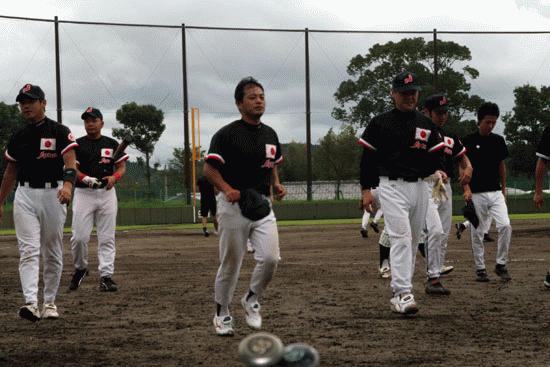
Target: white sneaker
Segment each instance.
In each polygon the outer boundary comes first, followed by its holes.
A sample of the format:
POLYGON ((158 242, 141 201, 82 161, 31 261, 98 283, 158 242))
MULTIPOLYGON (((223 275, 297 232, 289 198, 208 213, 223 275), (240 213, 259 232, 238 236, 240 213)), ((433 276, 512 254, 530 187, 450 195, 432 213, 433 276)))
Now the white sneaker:
POLYGON ((44 319, 57 319, 59 318, 59 314, 57 310, 57 307, 53 304, 44 304, 42 311, 41 316, 44 319))
POLYGON ((443 265, 440 271, 440 275, 444 275, 448 274, 454 270, 454 267, 452 266, 447 265, 443 265))
POLYGON ((379 276, 384 279, 387 279, 391 277, 391 269, 389 263, 389 262, 387 259, 383 261, 382 265, 379 269, 379 276))
POLYGON ((40 314, 37 305, 30 303, 32 304, 27 304, 19 309, 19 316, 24 319, 35 322, 40 320, 40 314))
POLYGON ((260 305, 257 301, 252 303, 246 301, 246 294, 241 300, 241 304, 244 309, 246 316, 246 322, 249 327, 256 330, 261 330, 262 320, 260 313, 260 305))
POLYGON ((413 315, 417 313, 419 309, 415 302, 414 297, 411 293, 406 294, 402 294, 394 296, 390 301, 391 303, 391 310, 394 312, 403 314, 408 315, 413 315))
POLYGON ((232 321, 233 321, 232 317, 228 315, 226 316, 219 316, 215 315, 213 319, 213 323, 215 327, 216 333, 217 335, 222 336, 232 336, 234 335, 234 331, 232 325, 232 321))

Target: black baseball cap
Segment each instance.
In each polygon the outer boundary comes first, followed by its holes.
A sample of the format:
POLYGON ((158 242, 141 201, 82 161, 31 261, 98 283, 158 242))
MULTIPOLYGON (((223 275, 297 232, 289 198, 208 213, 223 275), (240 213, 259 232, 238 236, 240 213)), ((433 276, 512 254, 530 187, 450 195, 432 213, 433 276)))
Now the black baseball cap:
POLYGON ((427 97, 424 103, 424 107, 428 109, 429 111, 444 112, 448 111, 448 107, 449 101, 444 95, 438 94, 437 94, 427 97))
POLYGON ((38 100, 43 100, 45 99, 45 95, 43 91, 39 86, 30 84, 25 84, 20 90, 16 98, 16 102, 19 102, 25 99, 38 100))
POLYGON ((89 107, 82 113, 81 118, 83 120, 84 120, 88 117, 98 118, 103 119, 103 116, 100 110, 96 108, 92 107, 89 107))
POLYGON ((414 73, 407 71, 402 71, 401 73, 397 74, 394 78, 392 82, 392 89, 398 92, 413 90, 417 91, 421 90, 418 79, 414 73))

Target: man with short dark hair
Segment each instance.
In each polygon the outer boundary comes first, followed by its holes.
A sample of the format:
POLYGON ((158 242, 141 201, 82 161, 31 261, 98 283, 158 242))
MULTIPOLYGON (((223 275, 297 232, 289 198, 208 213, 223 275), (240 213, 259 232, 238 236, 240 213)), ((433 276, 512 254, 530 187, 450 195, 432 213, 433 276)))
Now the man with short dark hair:
POLYGON ((16 99, 27 125, 18 130, 10 139, 4 156, 8 163, 5 171, 0 189, 0 220, 3 213, 3 206, 7 196, 17 183, 13 212, 16 233, 20 256, 19 269, 25 304, 19 311, 19 317, 32 321, 43 319, 57 319, 59 315, 55 301, 62 273, 63 261, 63 227, 66 219, 67 205, 71 198, 76 175, 75 155, 74 148, 78 146, 70 130, 65 126, 46 117, 45 110, 47 103, 44 92, 38 85, 26 84, 19 92, 16 99), (41 313, 38 308, 38 293, 40 260, 41 256, 43 261, 43 307, 41 313))
POLYGON ((428 184, 423 180, 436 176, 445 182, 447 178, 440 160, 440 155, 444 145, 442 138, 432 121, 416 110, 419 95, 420 85, 414 73, 405 71, 395 76, 392 83, 391 95, 396 108, 372 118, 358 142, 364 147, 361 163, 361 182, 363 207, 371 212, 374 199, 370 190, 377 186, 381 204, 385 218, 385 230, 389 236, 391 265, 391 286, 394 294, 390 301, 392 311, 407 315, 415 314, 419 310, 412 293, 412 281, 418 240, 425 223, 429 192, 428 184))
POLYGON ((275 198, 280 199, 286 194, 286 190, 279 180, 277 167, 283 160, 277 135, 273 129, 260 121, 265 109, 265 101, 264 90, 261 84, 250 76, 240 81, 235 90, 235 102, 241 114, 241 119, 224 126, 213 136, 208 154, 205 159, 204 174, 218 190, 217 201, 217 211, 219 226, 219 255, 220 263, 215 282, 215 293, 216 311, 213 321, 216 334, 222 336, 232 336, 234 332, 229 308, 237 283, 248 237, 255 250, 254 255, 256 266, 252 274, 248 291, 241 299, 241 304, 244 309, 247 325, 253 329, 260 329, 262 324, 259 300, 275 272, 279 259, 279 244, 276 220, 269 199, 272 184, 275 198))
POLYGON ((89 106, 81 115, 87 135, 76 140, 79 145, 77 153, 77 180, 74 196, 72 226, 71 249, 75 269, 69 286, 69 290, 76 290, 88 272, 88 241, 95 222, 98 242, 97 248, 98 252, 99 290, 106 292, 113 292, 118 290, 118 285, 112 280, 116 252, 115 245, 115 233, 118 202, 114 185, 122 178, 126 170, 125 161, 130 157, 123 152, 115 157, 115 152, 118 147, 118 142, 112 138, 102 135, 101 131, 104 125, 103 116, 99 109, 89 106))
MULTIPOLYGON (((512 231, 506 203, 506 171, 505 160, 508 156, 508 150, 503 137, 492 132, 500 114, 497 104, 490 102, 484 102, 477 111, 478 131, 465 137, 463 141, 473 168, 473 175, 470 183, 464 190, 471 189, 473 202, 481 223, 489 216, 495 220, 498 235, 495 273, 504 281, 511 280, 507 267, 509 249, 512 231)), ((485 264, 483 241, 485 226, 479 225, 477 229, 470 228, 473 254, 476 271, 476 281, 486 283, 489 279, 485 264)))
MULTIPOLYGON (((541 139, 537 148, 536 155, 538 157, 535 172, 535 190, 533 199, 534 203, 537 208, 542 208, 544 202, 543 189, 543 183, 548 161, 550 161, 550 127, 546 127, 544 131, 541 139)), ((544 284, 546 288, 550 288, 550 269, 548 269, 544 284)))

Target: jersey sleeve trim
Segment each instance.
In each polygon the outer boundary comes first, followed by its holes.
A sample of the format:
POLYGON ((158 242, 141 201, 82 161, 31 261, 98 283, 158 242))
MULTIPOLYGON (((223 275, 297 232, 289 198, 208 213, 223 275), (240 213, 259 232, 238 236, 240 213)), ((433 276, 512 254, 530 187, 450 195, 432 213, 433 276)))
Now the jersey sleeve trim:
POLYGON ((73 142, 68 145, 61 151, 61 155, 64 155, 66 153, 70 150, 75 148, 79 146, 78 145, 76 142, 73 142))
POLYGON ((463 147, 463 148, 459 153, 455 155, 455 158, 458 158, 464 155, 467 151, 465 147, 463 147))
POLYGON ((223 164, 225 164, 225 161, 221 155, 213 153, 209 153, 205 158, 205 160, 213 159, 218 161, 222 163, 223 164))
POLYGON ((440 142, 442 143, 437 144, 428 150, 431 153, 435 152, 445 147, 445 143, 444 142, 440 142))
POLYGON ((129 159, 129 156, 130 155, 126 154, 124 155, 113 163, 117 164, 123 162, 129 159))
POLYGON ((376 147, 375 147, 363 139, 361 137, 358 141, 358 144, 364 147, 373 151, 375 151, 377 150, 376 147))
POLYGON ((550 160, 550 157, 538 152, 536 152, 536 156, 545 160, 550 160))
POLYGON ((10 155, 9 154, 7 150, 6 150, 4 155, 5 159, 11 162, 17 162, 17 160, 10 155))
POLYGON ((277 165, 280 165, 283 161, 283 156, 280 157, 280 158, 275 161, 276 166, 277 165))

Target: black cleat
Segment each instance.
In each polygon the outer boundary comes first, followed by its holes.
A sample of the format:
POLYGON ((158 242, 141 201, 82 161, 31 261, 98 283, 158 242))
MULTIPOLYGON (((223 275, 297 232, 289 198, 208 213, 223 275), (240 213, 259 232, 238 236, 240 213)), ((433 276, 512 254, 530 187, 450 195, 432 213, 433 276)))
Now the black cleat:
POLYGON ((113 281, 111 277, 106 276, 100 278, 99 286, 99 290, 105 292, 114 292, 118 290, 118 288, 117 284, 113 281))
POLYGON ((435 279, 429 279, 426 285, 425 290, 426 293, 432 295, 450 295, 451 292, 441 284, 441 282, 437 278, 435 279))
POLYGON ((494 242, 495 240, 491 237, 490 237, 489 233, 488 233, 484 234, 484 236, 483 241, 486 242, 494 242))
POLYGON ((466 228, 466 226, 462 223, 457 223, 456 225, 455 223, 456 232, 457 230, 456 235, 457 239, 460 240, 462 235, 462 233, 466 228))
POLYGON ((78 289, 78 288, 83 280, 89 273, 87 269, 81 269, 83 270, 75 269, 75 273, 74 271, 69 287, 69 290, 73 291, 78 289))
POLYGON ((476 281, 479 282, 489 282, 489 278, 486 270, 484 269, 478 269, 480 270, 476 270, 476 281))
POLYGON ((425 243, 419 243, 418 245, 418 249, 421 255, 421 256, 425 258, 426 257, 425 250, 425 243))
POLYGON ((550 271, 548 271, 544 283, 545 287, 550 289, 550 271))
POLYGON ((372 228, 375 233, 379 233, 380 231, 377 223, 371 222, 370 225, 371 229, 372 228))
POLYGON ((362 228, 360 231, 362 237, 364 238, 368 238, 368 232, 367 230, 362 228))
POLYGON ((508 272, 508 271, 505 265, 500 265, 497 264, 496 268, 495 266, 495 273, 504 281, 509 281, 512 279, 508 272))

